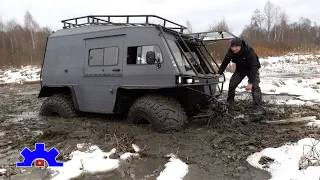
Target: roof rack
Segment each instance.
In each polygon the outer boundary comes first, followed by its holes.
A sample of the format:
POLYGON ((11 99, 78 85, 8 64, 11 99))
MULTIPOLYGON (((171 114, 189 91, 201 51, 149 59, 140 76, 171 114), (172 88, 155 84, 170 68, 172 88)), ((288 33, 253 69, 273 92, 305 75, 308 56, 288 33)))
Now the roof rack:
POLYGON ((88 15, 90 16, 86 16, 78 17, 64 20, 60 21, 64 24, 63 29, 86 26, 91 25, 99 25, 120 26, 158 26, 158 24, 151 22, 151 18, 153 18, 162 26, 169 29, 174 30, 179 30, 182 34, 184 29, 188 28, 184 26, 166 19, 155 15, 88 15), (111 18, 124 18, 125 22, 113 22, 112 23, 111 18), (131 18, 143 18, 143 22, 135 22, 129 21, 133 19, 131 18), (171 24, 171 27, 170 27, 166 25, 171 24))

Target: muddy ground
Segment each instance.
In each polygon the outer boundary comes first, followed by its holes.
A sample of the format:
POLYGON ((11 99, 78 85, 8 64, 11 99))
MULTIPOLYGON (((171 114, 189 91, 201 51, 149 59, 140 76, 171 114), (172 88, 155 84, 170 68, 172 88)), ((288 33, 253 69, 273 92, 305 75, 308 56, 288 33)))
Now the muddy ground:
MULTIPOLYGON (((49 171, 33 168, 16 168, 15 163, 21 159, 19 152, 26 146, 33 150, 35 142, 46 142, 46 148, 56 147, 60 153, 59 160, 65 161, 68 154, 76 149, 77 143, 91 143, 97 145, 103 150, 108 152, 114 147, 124 151, 131 151, 130 144, 134 143, 144 150, 140 159, 134 160, 127 165, 123 165, 120 169, 113 172, 91 175, 84 175, 76 179, 156 179, 168 161, 164 156, 170 153, 175 153, 181 159, 189 165, 189 172, 184 179, 188 180, 197 179, 247 179, 267 179, 271 176, 266 172, 253 168, 246 162, 246 158, 251 154, 268 147, 277 147, 288 142, 293 142, 309 136, 320 139, 319 130, 300 126, 288 126, 272 125, 264 123, 265 120, 274 120, 297 116, 316 116, 320 120, 320 105, 311 106, 301 106, 275 105, 267 102, 263 105, 267 112, 262 114, 257 113, 250 107, 251 97, 238 96, 241 100, 239 104, 229 109, 228 113, 222 116, 218 115, 209 124, 207 120, 194 120, 187 129, 181 132, 166 134, 160 134, 153 131, 146 125, 132 125, 114 116, 98 115, 92 114, 74 119, 64 119, 57 117, 39 117, 38 115, 42 100, 37 98, 40 85, 30 85, 0 87, 0 169, 5 168, 9 171, 0 178, 7 179, 49 179, 49 171)), ((288 96, 271 96, 275 98, 295 98, 288 96)))

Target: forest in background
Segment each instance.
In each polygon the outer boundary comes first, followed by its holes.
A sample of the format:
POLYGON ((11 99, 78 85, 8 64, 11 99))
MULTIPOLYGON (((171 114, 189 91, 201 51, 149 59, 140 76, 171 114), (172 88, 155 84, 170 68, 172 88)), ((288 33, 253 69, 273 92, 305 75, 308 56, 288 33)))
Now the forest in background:
MULTIPOLYGON (((285 55, 290 52, 303 53, 319 53, 320 37, 320 26, 315 22, 307 18, 301 17, 298 21, 292 22, 289 21, 290 17, 286 14, 285 10, 269 1, 268 0, 263 9, 257 9, 251 14, 250 24, 246 25, 241 34, 240 37, 248 42, 255 50, 260 57, 285 55)), ((219 60, 223 60, 226 50, 231 44, 227 41, 209 45, 210 52, 219 60)), ((222 20, 209 26, 208 30, 227 30, 232 32, 232 30, 225 20, 222 20)), ((187 26, 191 26, 189 22, 187 22, 187 26)))
POLYGON ((0 67, 5 66, 13 66, 15 67, 23 65, 39 65, 42 63, 46 42, 48 37, 52 31, 49 27, 41 27, 36 21, 32 15, 28 10, 24 16, 24 25, 19 24, 15 19, 10 20, 6 22, 0 19, 0 67))
MULTIPOLYGON (((285 54, 289 52, 310 53, 319 52, 320 38, 320 25, 307 18, 302 17, 296 22, 290 22, 289 17, 284 10, 280 7, 268 1, 265 5, 263 9, 257 9, 251 14, 250 24, 246 25, 242 32, 240 37, 247 41, 255 50, 260 57, 273 56, 285 54)), ((47 37, 51 34, 52 30, 48 27, 41 27, 29 11, 27 11, 24 16, 24 21, 23 26, 13 19, 5 22, 0 18, 0 67, 7 66, 13 66, 17 67, 23 65, 41 65, 43 58, 47 37)), ((228 41, 222 41, 208 45, 209 50, 218 61, 222 60, 229 46, 230 42, 228 41)), ((233 31, 224 19, 215 23, 209 24, 207 31, 224 30, 231 32, 233 31)), ((189 32, 192 32, 192 24, 188 21, 185 22, 189 32)))

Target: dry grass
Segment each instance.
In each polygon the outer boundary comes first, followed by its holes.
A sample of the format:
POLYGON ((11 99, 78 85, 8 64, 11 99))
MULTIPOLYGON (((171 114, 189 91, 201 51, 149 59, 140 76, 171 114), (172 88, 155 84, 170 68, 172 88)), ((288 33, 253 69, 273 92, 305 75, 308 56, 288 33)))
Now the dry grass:
POLYGON ((306 169, 311 166, 320 166, 320 151, 319 153, 316 147, 320 142, 320 141, 316 142, 312 141, 311 137, 310 140, 312 142, 312 146, 308 145, 304 145, 304 148, 306 147, 310 147, 310 150, 306 152, 305 153, 305 149, 304 149, 303 150, 303 155, 299 161, 299 169, 306 169))
POLYGON ((135 152, 133 148, 132 149, 133 140, 134 142, 133 137, 130 137, 126 134, 124 134, 120 137, 116 137, 118 136, 114 133, 113 135, 109 134, 106 134, 105 136, 105 140, 109 140, 108 139, 112 142, 117 150, 119 150, 123 152, 135 152))
POLYGON ((261 62, 261 66, 266 66, 270 65, 270 63, 266 61, 265 60, 262 64, 261 62))
POLYGON ((253 46, 255 51, 259 57, 277 56, 279 56, 283 55, 287 53, 287 51, 281 51, 276 49, 260 46, 253 46))

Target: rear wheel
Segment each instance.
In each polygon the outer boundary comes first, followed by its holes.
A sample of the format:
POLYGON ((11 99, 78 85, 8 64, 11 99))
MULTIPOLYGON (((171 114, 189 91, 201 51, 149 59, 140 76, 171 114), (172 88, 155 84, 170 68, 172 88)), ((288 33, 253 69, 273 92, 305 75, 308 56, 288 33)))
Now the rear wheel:
POLYGON ((178 131, 184 129, 187 124, 187 117, 185 112, 181 105, 178 101, 173 98, 154 95, 148 95, 140 98, 133 103, 129 110, 128 116, 128 120, 132 123, 136 124, 140 122, 144 122, 146 121, 150 122, 154 130, 159 132, 178 131))
POLYGON ((60 117, 69 118, 76 117, 76 112, 74 108, 72 100, 70 96, 71 95, 61 94, 54 94, 46 99, 43 103, 40 110, 40 115, 43 116, 48 116, 59 115, 60 117))

